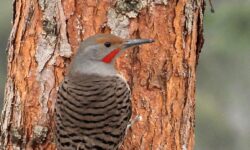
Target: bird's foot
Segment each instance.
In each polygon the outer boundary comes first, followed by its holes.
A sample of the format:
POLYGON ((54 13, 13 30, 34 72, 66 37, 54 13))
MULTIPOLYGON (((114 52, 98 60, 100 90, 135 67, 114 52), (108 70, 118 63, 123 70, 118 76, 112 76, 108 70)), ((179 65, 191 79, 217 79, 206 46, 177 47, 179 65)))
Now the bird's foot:
POLYGON ((135 118, 130 120, 130 122, 127 127, 127 131, 129 128, 130 130, 132 126, 136 123, 142 120, 142 116, 140 115, 136 115, 135 118))

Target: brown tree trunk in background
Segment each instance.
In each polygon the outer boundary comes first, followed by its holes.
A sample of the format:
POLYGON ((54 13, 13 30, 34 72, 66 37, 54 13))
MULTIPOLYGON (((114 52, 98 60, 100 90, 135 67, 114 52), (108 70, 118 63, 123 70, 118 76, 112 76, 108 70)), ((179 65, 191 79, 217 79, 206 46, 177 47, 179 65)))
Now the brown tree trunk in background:
POLYGON ((157 41, 153 44, 145 45, 130 50, 117 61, 117 67, 129 82, 132 90, 133 116, 142 115, 142 120, 134 124, 128 133, 121 149, 128 150, 150 149, 157 150, 190 150, 194 148, 194 122, 196 67, 199 53, 203 43, 202 31, 204 0, 130 0, 98 0, 41 0, 37 1, 31 0, 14 0, 13 7, 13 27, 10 37, 8 51, 8 78, 6 88, 4 106, 1 121, 1 148, 6 149, 55 149, 55 144, 53 140, 53 122, 52 117, 57 88, 63 77, 71 57, 78 48, 80 40, 97 33, 110 33, 126 38, 153 38, 157 41))

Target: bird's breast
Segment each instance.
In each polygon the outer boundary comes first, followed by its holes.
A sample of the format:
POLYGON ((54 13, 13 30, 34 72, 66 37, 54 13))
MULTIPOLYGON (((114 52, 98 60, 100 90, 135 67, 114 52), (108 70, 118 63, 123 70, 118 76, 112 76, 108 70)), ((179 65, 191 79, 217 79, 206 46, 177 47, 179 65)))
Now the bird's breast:
POLYGON ((120 143, 121 143, 131 116, 131 110, 130 91, 126 81, 119 76, 108 76, 104 77, 98 76, 83 76, 80 78, 66 78, 62 84, 58 92, 58 98, 56 104, 56 118, 55 116, 57 135, 56 135, 58 143, 62 148, 67 142, 70 146, 74 147, 80 144, 87 149, 92 149, 96 147, 107 149, 112 149, 117 148, 120 143))

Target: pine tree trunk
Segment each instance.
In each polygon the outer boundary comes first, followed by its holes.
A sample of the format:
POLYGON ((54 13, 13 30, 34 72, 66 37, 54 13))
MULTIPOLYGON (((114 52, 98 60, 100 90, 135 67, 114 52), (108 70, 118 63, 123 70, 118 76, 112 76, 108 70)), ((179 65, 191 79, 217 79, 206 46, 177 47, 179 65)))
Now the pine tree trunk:
POLYGON ((90 0, 83 1, 69 0, 13 0, 13 28, 10 36, 8 50, 8 77, 6 87, 4 106, 1 121, 1 148, 6 149, 55 149, 55 144, 53 138, 53 111, 57 89, 64 76, 67 67, 81 40, 96 33, 111 33, 126 38, 152 38, 156 40, 155 44, 145 45, 127 51, 117 62, 117 68, 127 79, 132 90, 133 116, 140 115, 143 119, 133 124, 128 133, 121 149, 128 150, 138 149, 169 150, 190 150, 194 148, 194 122, 196 69, 199 53, 203 43, 202 33, 204 4, 204 0, 167 0, 143 1, 133 0, 104 0, 100 1, 90 0))

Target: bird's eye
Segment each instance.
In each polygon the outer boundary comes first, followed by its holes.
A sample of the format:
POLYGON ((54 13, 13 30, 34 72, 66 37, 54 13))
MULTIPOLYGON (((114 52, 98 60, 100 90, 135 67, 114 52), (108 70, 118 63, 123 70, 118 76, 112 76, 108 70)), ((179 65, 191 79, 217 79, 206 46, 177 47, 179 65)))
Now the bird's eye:
POLYGON ((106 42, 103 44, 107 47, 110 47, 111 45, 111 43, 110 42, 106 42))

